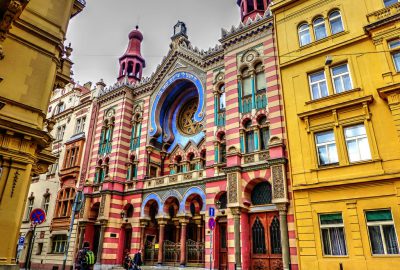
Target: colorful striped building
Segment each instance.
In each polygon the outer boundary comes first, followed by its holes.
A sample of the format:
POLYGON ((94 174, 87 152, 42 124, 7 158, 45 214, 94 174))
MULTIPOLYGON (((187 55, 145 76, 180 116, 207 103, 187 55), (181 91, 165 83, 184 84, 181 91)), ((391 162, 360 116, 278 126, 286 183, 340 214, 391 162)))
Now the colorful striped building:
POLYGON ((205 267, 215 269, 297 269, 297 255, 290 179, 287 172, 286 137, 272 18, 266 0, 254 1, 237 1, 242 17, 240 24, 228 31, 223 30, 219 45, 207 51, 199 50, 190 43, 184 22, 179 22, 175 25, 169 52, 149 78, 141 78, 145 60, 140 51, 143 36, 137 28, 130 33, 128 49, 120 59, 120 70, 117 84, 101 90, 92 114, 81 170, 80 182, 86 196, 85 205, 79 216, 79 245, 88 240, 97 257, 96 268, 107 269, 122 264, 125 249, 132 254, 141 248, 146 265, 205 267), (212 235, 208 225, 210 218, 215 218, 216 225, 212 235), (215 208, 215 217, 210 216, 209 208, 215 208))

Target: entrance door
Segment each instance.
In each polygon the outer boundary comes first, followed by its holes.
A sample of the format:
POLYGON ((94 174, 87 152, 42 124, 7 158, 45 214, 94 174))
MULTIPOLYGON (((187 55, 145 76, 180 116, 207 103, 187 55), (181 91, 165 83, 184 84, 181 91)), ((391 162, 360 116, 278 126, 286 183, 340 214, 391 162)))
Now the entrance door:
POLYGON ((226 270, 228 269, 227 256, 227 223, 220 223, 218 224, 219 226, 219 270, 226 270))
POLYGON ((250 232, 251 252, 251 266, 253 270, 263 269, 264 270, 279 270, 283 269, 280 235, 279 215, 276 211, 271 213, 259 213, 250 215, 250 226, 251 234, 250 232))
POLYGON ((101 227, 100 225, 95 225, 94 227, 93 244, 93 251, 95 255, 96 258, 97 256, 99 244, 100 235, 101 227))
POLYGON ((125 231, 125 235, 124 250, 129 250, 130 252, 131 248, 132 232, 132 228, 126 228, 125 231))

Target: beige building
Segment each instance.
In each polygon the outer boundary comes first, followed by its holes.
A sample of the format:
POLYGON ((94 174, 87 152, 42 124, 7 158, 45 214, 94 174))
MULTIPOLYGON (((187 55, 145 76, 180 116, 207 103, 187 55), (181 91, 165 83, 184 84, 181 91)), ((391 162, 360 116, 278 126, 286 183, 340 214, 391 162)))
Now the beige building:
MULTIPOLYGON (((34 243, 31 247, 31 269, 53 269, 53 267, 61 267, 66 246, 73 202, 77 187, 83 151, 89 128, 89 121, 97 88, 91 89, 91 82, 81 86, 70 83, 64 88, 60 88, 53 91, 47 113, 47 118, 55 122, 54 128, 51 134, 54 139, 51 149, 53 155, 58 158, 55 163, 50 166, 48 172, 32 179, 32 183, 28 195, 25 212, 20 233, 25 239, 24 247, 19 255, 20 268, 28 268, 28 255, 33 234, 31 225, 29 221, 29 216, 32 209, 41 208, 47 213, 46 221, 36 228, 34 243)), ((76 221, 72 233, 66 267, 72 266, 75 252, 76 228, 76 221)), ((98 86, 103 85, 99 82, 98 86)))

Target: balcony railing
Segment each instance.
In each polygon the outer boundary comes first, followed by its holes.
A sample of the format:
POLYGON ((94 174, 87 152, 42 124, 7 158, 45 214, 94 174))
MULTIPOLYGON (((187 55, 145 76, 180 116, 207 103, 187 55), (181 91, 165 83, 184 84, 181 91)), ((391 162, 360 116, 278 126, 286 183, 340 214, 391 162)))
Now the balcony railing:
POLYGON ((169 175, 155 178, 152 178, 146 181, 144 187, 146 188, 150 188, 168 185, 180 183, 185 183, 191 181, 199 180, 203 178, 204 171, 192 171, 183 173, 169 175))
POLYGON ((243 154, 242 159, 242 164, 248 164, 267 161, 270 157, 269 150, 261 150, 263 151, 259 151, 250 153, 243 154))
POLYGON ((400 13, 400 2, 399 2, 383 9, 381 9, 375 12, 371 13, 367 15, 367 18, 370 24, 375 22, 389 17, 400 13))

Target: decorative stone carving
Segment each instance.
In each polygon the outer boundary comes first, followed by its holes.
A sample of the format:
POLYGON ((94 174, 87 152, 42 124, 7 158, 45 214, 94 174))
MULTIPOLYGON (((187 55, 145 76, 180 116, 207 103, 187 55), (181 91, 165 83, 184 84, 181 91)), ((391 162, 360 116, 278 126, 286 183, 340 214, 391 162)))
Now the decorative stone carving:
POLYGON ((244 163, 246 164, 255 162, 255 155, 253 154, 249 155, 248 155, 244 157, 244 163))
POLYGON ((280 166, 274 166, 271 168, 272 172, 273 186, 273 199, 281 199, 286 197, 285 194, 285 184, 283 174, 283 166, 279 165, 280 166))
POLYGON ((238 201, 237 190, 237 174, 235 173, 230 173, 232 174, 228 174, 228 202, 231 203, 235 203, 238 201))
POLYGON ((103 194, 101 200, 101 202, 99 212, 99 216, 104 216, 104 210, 105 206, 106 196, 107 195, 103 194))

